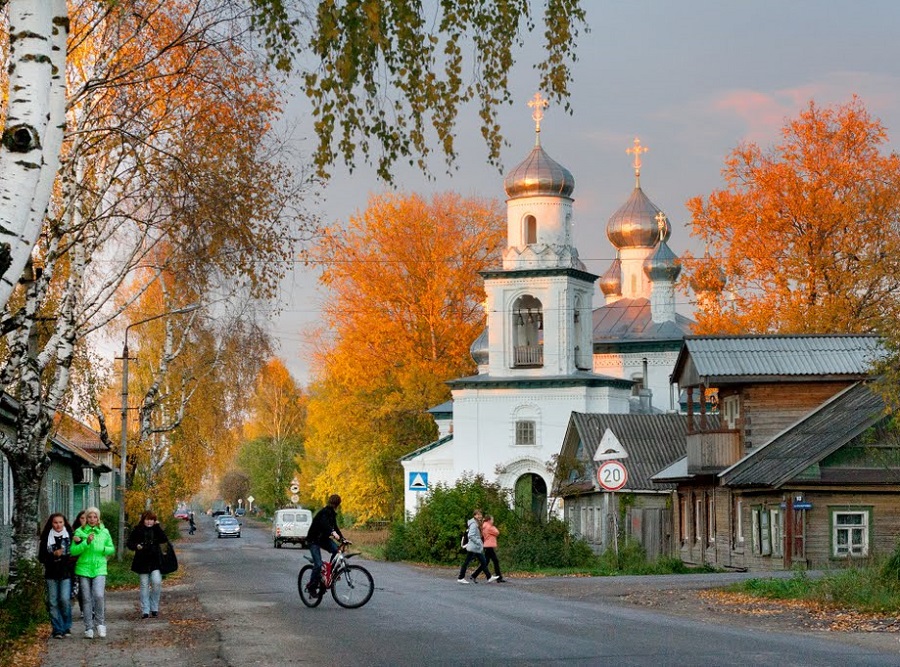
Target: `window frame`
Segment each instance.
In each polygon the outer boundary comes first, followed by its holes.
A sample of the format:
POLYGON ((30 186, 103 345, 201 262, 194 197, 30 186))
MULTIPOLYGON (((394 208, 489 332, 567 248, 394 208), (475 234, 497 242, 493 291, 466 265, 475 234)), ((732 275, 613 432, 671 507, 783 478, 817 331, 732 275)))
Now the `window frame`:
POLYGON ((859 559, 867 558, 872 555, 873 537, 873 506, 828 506, 829 514, 829 550, 830 558, 834 560, 859 559), (861 553, 852 553, 852 543, 847 553, 837 553, 838 546, 837 542, 839 530, 851 530, 862 528, 863 545, 861 553), (863 515, 864 523, 858 526, 847 524, 839 528, 837 524, 837 518, 841 515, 863 515))
POLYGON ((732 502, 732 523, 733 527, 732 536, 732 545, 734 550, 743 550, 745 543, 745 537, 743 527, 743 518, 742 514, 743 506, 743 498, 739 497, 733 497, 732 502))
POLYGON ((515 423, 515 446, 532 447, 537 445, 537 427, 536 420, 532 419, 517 419, 515 423), (526 442, 525 436, 530 428, 530 442, 526 442))

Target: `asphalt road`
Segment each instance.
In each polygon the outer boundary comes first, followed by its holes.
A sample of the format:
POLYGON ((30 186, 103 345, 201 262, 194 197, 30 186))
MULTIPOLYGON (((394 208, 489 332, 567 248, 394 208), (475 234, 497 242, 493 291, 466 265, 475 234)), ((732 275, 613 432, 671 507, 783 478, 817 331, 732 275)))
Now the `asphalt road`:
POLYGON ((513 579, 507 584, 459 585, 453 571, 353 559, 369 568, 377 586, 372 600, 360 610, 342 610, 328 595, 319 607, 310 610, 301 603, 296 590, 296 576, 308 552, 292 546, 274 550, 269 529, 245 520, 243 538, 216 539, 211 519, 201 518, 199 540, 182 546, 179 556, 191 565, 201 606, 214 621, 219 633, 219 656, 226 665, 297 665, 314 663, 344 665, 639 665, 790 665, 831 666, 900 664, 900 652, 860 647, 802 634, 777 634, 719 624, 714 617, 703 623, 617 604, 615 596, 636 586, 709 587, 709 578, 672 577, 670 581, 651 578, 558 579, 513 579))

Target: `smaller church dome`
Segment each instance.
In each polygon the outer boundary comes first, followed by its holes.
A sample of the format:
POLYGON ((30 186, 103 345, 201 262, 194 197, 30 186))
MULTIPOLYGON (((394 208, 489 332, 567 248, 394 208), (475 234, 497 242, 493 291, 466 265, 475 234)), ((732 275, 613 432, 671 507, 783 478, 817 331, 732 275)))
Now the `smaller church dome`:
POLYGON ((489 342, 488 333, 488 329, 486 326, 479 336, 475 340, 470 347, 470 353, 473 360, 480 366, 487 365, 489 361, 489 355, 488 348, 489 342))
MULTIPOLYGON (((616 249, 640 247, 654 247, 660 238, 660 234, 657 218, 661 211, 646 195, 638 184, 628 199, 609 219, 607 226, 607 237, 616 249)), ((663 240, 668 240, 671 233, 671 226, 666 219, 663 234, 663 240)))
POLYGON ((622 278, 621 261, 618 255, 608 270, 604 273, 599 282, 600 288, 604 295, 609 296, 621 296, 622 278))
POLYGON ((669 281, 674 282, 678 277, 681 271, 681 264, 674 252, 670 249, 664 240, 660 239, 658 246, 643 263, 643 269, 645 273, 651 281, 669 281))
POLYGON ((544 195, 569 197, 573 193, 575 183, 574 178, 568 170, 548 156, 537 141, 535 146, 529 155, 507 175, 504 181, 504 189, 510 199, 529 196, 540 196, 544 195))

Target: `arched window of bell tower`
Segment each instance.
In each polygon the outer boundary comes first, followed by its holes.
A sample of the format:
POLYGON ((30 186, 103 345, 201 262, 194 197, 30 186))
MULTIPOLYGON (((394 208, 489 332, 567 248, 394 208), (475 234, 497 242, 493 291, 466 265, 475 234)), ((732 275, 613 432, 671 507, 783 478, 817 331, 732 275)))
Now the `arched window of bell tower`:
POLYGON ((544 315, 541 300, 527 294, 521 296, 513 302, 511 328, 514 337, 512 367, 543 367, 543 339, 544 315))
POLYGON ((525 245, 537 244, 537 221, 535 216, 529 214, 525 217, 524 224, 524 229, 525 245))

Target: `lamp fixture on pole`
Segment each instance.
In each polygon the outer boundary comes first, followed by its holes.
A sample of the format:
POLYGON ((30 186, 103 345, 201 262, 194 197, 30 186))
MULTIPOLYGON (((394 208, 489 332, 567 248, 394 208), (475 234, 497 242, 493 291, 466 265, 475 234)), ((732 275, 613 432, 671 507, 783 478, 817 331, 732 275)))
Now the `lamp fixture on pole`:
POLYGON ((126 483, 128 394, 129 363, 128 340, 128 334, 130 329, 139 325, 164 317, 192 312, 200 308, 199 302, 184 307, 155 315, 130 324, 126 327, 125 332, 122 356, 121 426, 120 447, 120 493, 117 552, 117 560, 120 561, 124 558, 125 542, 125 499, 126 483))

